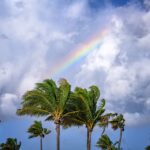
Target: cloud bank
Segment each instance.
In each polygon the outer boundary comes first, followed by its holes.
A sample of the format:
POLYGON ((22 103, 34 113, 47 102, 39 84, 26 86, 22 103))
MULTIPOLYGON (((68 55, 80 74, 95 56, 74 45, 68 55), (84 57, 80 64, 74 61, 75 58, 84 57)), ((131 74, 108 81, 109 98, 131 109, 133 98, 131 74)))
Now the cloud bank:
POLYGON ((103 43, 100 48, 97 49, 87 58, 85 63, 81 65, 81 70, 76 77, 78 82, 81 81, 84 86, 87 80, 91 83, 100 84, 104 96, 107 100, 107 107, 109 110, 119 112, 124 114, 128 125, 133 125, 149 123, 150 119, 148 118, 150 111, 149 112, 150 82, 150 71, 149 67, 150 63, 150 46, 148 42, 150 38, 150 18, 150 12, 136 7, 138 5, 130 5, 123 8, 122 7, 114 10, 109 22, 111 30, 108 36, 105 38, 103 43))
POLYGON ((12 0, 11 2, 7 0, 2 0, 0 3, 0 14, 0 118, 5 119, 13 116, 21 101, 21 96, 25 91, 33 88, 35 83, 47 78, 51 78, 52 77, 57 80, 63 76, 69 79, 69 80, 73 86, 79 86, 88 87, 92 84, 98 85, 101 89, 102 97, 105 97, 107 101, 107 109, 111 111, 116 111, 124 114, 128 125, 146 124, 150 122, 148 115, 150 112, 150 71, 149 67, 150 63, 150 46, 149 42, 150 36, 150 21, 149 1, 145 0, 141 8, 137 3, 131 3, 118 7, 113 6, 111 3, 107 3, 106 7, 101 7, 95 12, 87 0, 79 1, 62 1, 56 0, 55 2, 46 0, 39 2, 36 0, 12 0), (70 68, 60 75, 55 76, 51 76, 50 69, 60 60, 75 49, 79 45, 83 43, 93 35, 106 28, 109 28, 109 33, 104 38, 100 46, 91 52, 87 57, 74 67, 70 68))

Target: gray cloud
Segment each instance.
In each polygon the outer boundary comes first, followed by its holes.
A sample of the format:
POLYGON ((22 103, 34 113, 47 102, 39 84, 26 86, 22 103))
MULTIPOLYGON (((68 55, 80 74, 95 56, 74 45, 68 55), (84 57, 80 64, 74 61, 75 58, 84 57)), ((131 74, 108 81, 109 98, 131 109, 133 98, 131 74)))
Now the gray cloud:
POLYGON ((86 61, 82 66, 81 70, 76 77, 78 82, 80 80, 82 81, 81 85, 87 85, 85 81, 89 81, 90 83, 94 82, 102 86, 102 91, 105 92, 101 95, 105 97, 108 102, 107 106, 111 111, 115 111, 126 114, 125 115, 128 125, 134 125, 139 124, 146 123, 150 122, 150 119, 148 119, 149 109, 148 107, 150 94, 149 92, 150 88, 150 84, 149 80, 150 76, 150 71, 149 67, 150 63, 150 47, 148 41, 150 34, 150 18, 150 12, 137 8, 137 6, 132 6, 128 6, 123 8, 116 9, 112 14, 112 17, 109 22, 111 30, 109 35, 105 39, 101 47, 95 50, 92 55, 88 57, 86 61), (84 77, 83 81, 81 79, 84 77))
POLYGON ((73 86, 81 86, 88 87, 92 84, 97 84, 101 89, 102 97, 107 98, 107 108, 111 111, 115 111, 126 114, 125 116, 129 125, 141 124, 141 121, 145 123, 149 122, 148 115, 150 111, 149 107, 150 103, 149 95, 150 85, 150 71, 149 66, 150 48, 149 44, 150 34, 150 13, 148 9, 148 1, 145 0, 146 11, 133 4, 129 4, 125 6, 116 8, 108 3, 106 8, 96 9, 96 12, 90 7, 89 2, 85 0, 81 1, 72 1, 68 0, 60 4, 60 0, 52 1, 45 0, 43 1, 37 2, 37 0, 14 0, 10 1, 6 0, 0 2, 0 113, 0 117, 4 119, 14 115, 17 108, 21 100, 21 95, 27 90, 33 88, 35 83, 47 78, 51 78, 52 77, 57 80, 61 77, 65 77, 70 81, 73 86), (109 32, 105 37, 100 47, 98 47, 89 54, 86 58, 76 65, 64 72, 53 76, 50 73, 52 67, 66 56, 77 48, 80 44, 85 43, 91 37, 105 28, 109 28, 109 32), (6 111, 11 104, 13 110, 6 111), (134 122, 133 120, 138 120, 134 122))
POLYGON ((33 88, 35 83, 44 79, 45 78, 51 78, 50 70, 58 61, 72 51, 74 46, 81 40, 85 39, 85 34, 81 34, 85 30, 82 26, 88 22, 88 17, 86 15, 88 9, 85 1, 79 1, 73 2, 69 1, 64 3, 65 4, 60 5, 60 1, 50 1, 46 0, 38 2, 35 0, 16 0, 8 1, 10 0, 0 1, 0 68, 0 118, 7 118, 14 115, 14 108, 17 108, 20 102, 22 94, 27 90, 33 88), (12 113, 8 113, 3 109, 11 107, 9 106, 12 105, 12 113))

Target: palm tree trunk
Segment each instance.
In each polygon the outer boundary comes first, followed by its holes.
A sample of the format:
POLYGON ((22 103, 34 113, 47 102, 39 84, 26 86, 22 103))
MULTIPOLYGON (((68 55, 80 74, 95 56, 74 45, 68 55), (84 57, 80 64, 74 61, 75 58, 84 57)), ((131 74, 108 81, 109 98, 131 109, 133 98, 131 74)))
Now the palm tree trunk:
POLYGON ((56 135, 57 146, 56 150, 60 150, 60 123, 56 123, 56 131, 57 137, 56 135))
POLYGON ((123 130, 124 129, 120 128, 120 136, 118 146, 118 150, 120 150, 121 146, 122 136, 123 130))
POLYGON ((40 150, 44 149, 43 148, 42 137, 40 137, 40 150))
POLYGON ((91 150, 91 137, 92 131, 91 130, 87 128, 87 150, 91 150))
POLYGON ((111 146, 110 147, 109 145, 108 150, 111 150, 111 146))
POLYGON ((104 127, 102 132, 101 135, 101 136, 104 135, 106 128, 107 127, 104 127))

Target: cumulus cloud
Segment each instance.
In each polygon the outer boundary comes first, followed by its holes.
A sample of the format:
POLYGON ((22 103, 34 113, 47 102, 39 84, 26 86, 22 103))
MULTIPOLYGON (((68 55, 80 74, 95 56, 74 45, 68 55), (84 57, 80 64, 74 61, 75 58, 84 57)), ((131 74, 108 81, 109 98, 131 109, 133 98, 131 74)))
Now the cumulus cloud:
POLYGON ((26 91, 33 88, 35 83, 47 78, 53 77, 56 81, 61 75, 52 76, 50 73, 51 68, 79 46, 89 40, 91 36, 107 28, 109 31, 102 40, 98 47, 94 50, 83 60, 75 66, 62 73, 61 77, 67 77, 73 86, 84 86, 88 87, 92 84, 98 85, 101 89, 102 97, 107 98, 107 109, 111 111, 116 111, 125 114, 128 125, 135 125, 141 123, 140 119, 142 118, 142 122, 146 123, 150 122, 147 118, 148 114, 150 111, 149 107, 150 103, 149 97, 150 83, 149 77, 150 77, 149 61, 150 53, 149 39, 150 37, 150 19, 149 2, 145 0, 143 4, 145 8, 139 8, 138 4, 130 3, 121 7, 115 7, 107 3, 107 7, 93 10, 88 0, 78 1, 61 1, 61 6, 59 0, 53 1, 44 0, 39 2, 36 0, 14 0, 11 1, 7 0, 0 2, 0 113, 0 118, 7 118, 13 115, 20 102, 22 94, 26 91), (8 109, 11 105, 13 107, 8 111, 3 111, 8 109))
POLYGON ((0 2, 0 68, 0 111, 4 112, 0 114, 0 118, 4 118, 12 115, 11 114, 3 111, 4 106, 8 108, 13 104, 13 110, 18 107, 18 105, 21 101, 21 97, 24 92, 33 88, 36 82, 39 82, 46 78, 51 78, 50 69, 62 58, 72 51, 74 46, 82 39, 83 39, 83 35, 81 33, 82 29, 78 26, 79 21, 81 25, 86 24, 86 7, 88 7, 85 2, 78 1, 74 2, 69 1, 64 3, 61 6, 59 0, 54 1, 50 1, 46 0, 39 2, 36 0, 6 0, 0 2), (14 98, 9 97, 9 101, 6 97, 5 99, 7 93, 11 95, 15 95, 20 98, 16 99, 14 104, 14 98), (1 7, 6 9, 2 11, 1 7))
POLYGON ((150 7, 150 1, 148 0, 144 0, 144 4, 147 9, 149 9, 150 7))
POLYGON ((141 9, 134 5, 130 5, 123 8, 119 8, 113 11, 112 16, 109 23, 111 29, 109 34, 105 38, 101 46, 93 51, 93 53, 86 59, 85 63, 81 65, 81 70, 76 76, 77 82, 82 81, 79 83, 83 86, 88 86, 87 83, 96 84, 100 86, 102 90, 102 96, 107 99, 107 107, 109 110, 119 112, 124 114, 128 125, 133 125, 142 124, 150 122, 148 118, 149 110, 149 101, 150 93, 149 95, 150 85, 150 71, 149 67, 150 63, 150 47, 148 43, 149 35, 150 35, 149 26, 150 25, 149 16, 150 12, 141 9))
POLYGON ((131 126, 144 125, 149 123, 150 122, 149 115, 147 114, 143 114, 136 112, 134 113, 124 113, 124 116, 126 119, 127 120, 126 123, 127 126, 131 126))
POLYGON ((2 116, 1 115, 2 119, 1 117, 2 121, 3 119, 9 117, 7 116, 11 116, 11 117, 15 115, 16 113, 16 107, 18 99, 17 95, 9 93, 4 93, 6 94, 1 95, 0 100, 1 98, 0 105, 0 112, 2 116))
POLYGON ((76 2, 74 3, 70 6, 69 7, 66 12, 67 15, 66 16, 70 18, 80 18, 80 16, 84 16, 81 14, 85 12, 84 11, 85 6, 84 5, 86 4, 85 1, 79 1, 81 2, 76 2))

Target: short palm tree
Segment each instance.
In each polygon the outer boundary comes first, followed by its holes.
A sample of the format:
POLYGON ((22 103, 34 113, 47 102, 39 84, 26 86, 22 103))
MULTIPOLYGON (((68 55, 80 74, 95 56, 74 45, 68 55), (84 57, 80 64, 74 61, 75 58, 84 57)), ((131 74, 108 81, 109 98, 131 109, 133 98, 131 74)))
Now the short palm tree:
POLYGON ((53 80, 48 79, 46 80, 45 80, 41 83, 37 83, 35 88, 34 90, 28 91, 25 93, 23 97, 22 108, 17 110, 17 114, 20 115, 42 116, 46 116, 46 120, 53 120, 56 125, 56 131, 57 135, 56 139, 57 143, 56 149, 59 150, 60 150, 60 126, 63 122, 65 119, 65 117, 71 114, 76 113, 74 112, 70 112, 66 111, 67 106, 67 102, 69 99, 71 91, 71 87, 69 83, 68 83, 66 79, 61 79, 59 83, 59 88, 53 80))
POLYGON ((102 99, 100 107, 97 107, 97 103, 100 95, 100 92, 98 87, 93 85, 93 86, 90 87, 89 90, 78 87, 76 87, 74 93, 72 95, 74 101, 73 102, 75 108, 80 110, 80 111, 77 115, 72 117, 72 121, 76 124, 76 123, 80 125, 85 125, 87 129, 87 150, 90 150, 91 148, 91 137, 93 129, 95 126, 99 121, 101 116, 104 112, 105 111, 104 107, 105 105, 105 101, 106 100, 102 99), (76 100, 76 105, 75 103, 76 100))
POLYGON ((108 113, 106 114, 105 114, 102 116, 101 117, 98 125, 102 128, 103 128, 101 135, 104 135, 106 129, 110 123, 109 121, 111 120, 109 119, 117 115, 117 113, 108 113))
POLYGON ((29 132, 30 134, 29 138, 40 137, 40 149, 42 150, 43 149, 43 145, 42 140, 45 136, 46 135, 47 135, 52 131, 47 129, 48 128, 43 128, 42 126, 42 122, 40 121, 34 121, 34 125, 33 123, 28 130, 28 134, 29 132))
POLYGON ((145 147, 145 150, 150 150, 150 145, 149 145, 145 147))
POLYGON ((122 114, 121 114, 117 116, 110 121, 111 124, 113 129, 116 130, 119 128, 120 130, 120 135, 118 143, 118 150, 122 149, 121 148, 122 136, 124 130, 125 124, 125 120, 122 114))
POLYGON ((16 138, 8 138, 6 142, 7 143, 4 143, 0 144, 0 150, 19 150, 21 146, 21 142, 18 143, 16 138))
POLYGON ((98 147, 102 148, 102 150, 119 150, 114 146, 118 143, 113 144, 113 143, 107 135, 105 134, 106 135, 102 135, 99 139, 96 145, 98 147))

